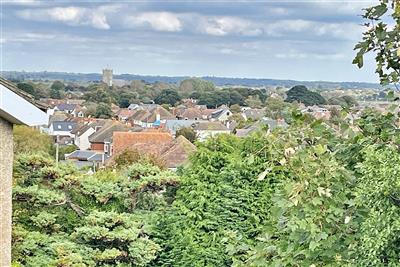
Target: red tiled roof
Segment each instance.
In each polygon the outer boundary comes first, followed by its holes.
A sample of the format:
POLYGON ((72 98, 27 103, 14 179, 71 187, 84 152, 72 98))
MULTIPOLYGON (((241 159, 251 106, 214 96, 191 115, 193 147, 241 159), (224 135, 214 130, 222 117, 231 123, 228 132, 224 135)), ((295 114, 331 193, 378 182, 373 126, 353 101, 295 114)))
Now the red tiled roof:
POLYGON ((125 109, 121 109, 115 114, 118 116, 124 117, 128 117, 132 116, 135 112, 134 110, 125 109))
POLYGON ((127 149, 131 148, 136 145, 143 144, 144 147, 149 146, 158 146, 170 143, 173 139, 172 135, 166 132, 144 131, 146 132, 113 132, 113 153, 116 154, 120 153, 127 149))
POLYGON ((175 113, 177 117, 189 119, 192 120, 190 119, 202 118, 203 114, 201 110, 197 108, 186 108, 184 109, 180 109, 176 110, 176 113, 175 113))
POLYGON ((135 133, 127 132, 115 132, 113 138, 113 148, 114 156, 126 150, 132 149, 144 154, 156 156, 165 163, 168 168, 176 168, 186 164, 189 159, 189 155, 196 150, 196 146, 194 145, 184 137, 180 136, 174 140, 169 133, 161 132, 148 131, 146 132, 135 133))
POLYGON ((163 160, 168 168, 176 168, 185 164, 189 161, 189 157, 191 153, 192 153, 196 150, 196 146, 193 144, 183 136, 178 136, 173 142, 172 146, 171 146, 161 154, 160 159, 163 160))

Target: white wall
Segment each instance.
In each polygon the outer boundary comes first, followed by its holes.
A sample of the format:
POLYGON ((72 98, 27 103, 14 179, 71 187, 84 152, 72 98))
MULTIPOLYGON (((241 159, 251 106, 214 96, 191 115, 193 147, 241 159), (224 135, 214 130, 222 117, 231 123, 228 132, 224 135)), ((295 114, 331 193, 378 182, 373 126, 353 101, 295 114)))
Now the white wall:
POLYGON ((79 148, 81 150, 88 150, 90 147, 89 136, 93 134, 96 131, 92 128, 89 128, 86 132, 79 136, 76 136, 75 139, 75 143, 79 148))

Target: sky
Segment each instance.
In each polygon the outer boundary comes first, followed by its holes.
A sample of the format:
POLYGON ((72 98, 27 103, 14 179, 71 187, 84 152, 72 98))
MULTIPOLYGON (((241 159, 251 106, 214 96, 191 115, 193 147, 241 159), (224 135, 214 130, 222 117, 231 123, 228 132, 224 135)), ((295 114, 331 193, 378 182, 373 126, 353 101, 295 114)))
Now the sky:
POLYGON ((20 1, 0 0, 1 37, 1 70, 56 71, 91 73, 100 73, 102 68, 110 67, 118 74, 126 73, 148 75, 191 76, 214 76, 305 80, 377 82, 372 56, 367 58, 363 70, 351 64, 354 54, 353 47, 362 36, 362 8, 373 5, 374 1, 249 1, 119 1, 38 1, 32 0, 20 1))

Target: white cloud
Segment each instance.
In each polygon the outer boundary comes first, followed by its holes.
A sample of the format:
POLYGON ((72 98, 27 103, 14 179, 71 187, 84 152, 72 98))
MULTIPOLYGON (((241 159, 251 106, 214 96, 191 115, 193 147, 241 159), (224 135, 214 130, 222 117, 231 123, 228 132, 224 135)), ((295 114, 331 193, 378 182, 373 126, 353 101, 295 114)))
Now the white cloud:
POLYGON ((70 25, 75 26, 84 25, 93 27, 99 29, 109 29, 110 27, 107 21, 106 12, 113 12, 117 9, 111 7, 109 10, 101 7, 94 9, 85 8, 81 7, 69 6, 71 7, 58 7, 42 9, 28 9, 22 10, 17 12, 17 15, 22 18, 27 20, 44 21, 55 21, 64 23, 70 25))
POLYGON ((295 33, 301 34, 304 33, 303 37, 305 38, 315 36, 332 37, 336 39, 353 40, 358 40, 360 36, 359 36, 362 30, 361 26, 355 23, 331 23, 314 21, 304 20, 281 20, 265 25, 264 30, 268 35, 273 36, 279 36, 277 37, 286 36, 295 33))
POLYGON ((128 17, 125 21, 127 26, 132 27, 139 26, 148 25, 152 28, 158 31, 177 32, 182 30, 182 23, 180 19, 179 19, 177 15, 169 12, 144 12, 146 13, 141 13, 137 15, 128 17))
POLYGON ((200 17, 199 30, 204 33, 211 35, 218 36, 232 35, 257 36, 262 34, 262 30, 257 24, 247 20, 235 17, 229 17, 226 16, 222 17, 200 17))

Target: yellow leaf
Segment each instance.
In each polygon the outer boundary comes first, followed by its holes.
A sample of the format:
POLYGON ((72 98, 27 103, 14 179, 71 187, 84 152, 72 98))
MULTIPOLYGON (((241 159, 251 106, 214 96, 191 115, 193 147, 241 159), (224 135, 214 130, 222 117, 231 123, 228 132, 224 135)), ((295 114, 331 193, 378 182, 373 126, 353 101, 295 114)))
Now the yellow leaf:
POLYGON ((400 57, 400 48, 398 48, 397 51, 397 56, 400 57))

